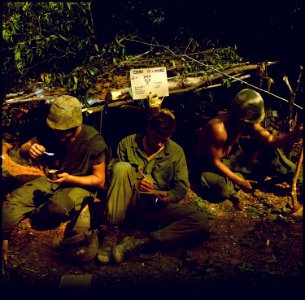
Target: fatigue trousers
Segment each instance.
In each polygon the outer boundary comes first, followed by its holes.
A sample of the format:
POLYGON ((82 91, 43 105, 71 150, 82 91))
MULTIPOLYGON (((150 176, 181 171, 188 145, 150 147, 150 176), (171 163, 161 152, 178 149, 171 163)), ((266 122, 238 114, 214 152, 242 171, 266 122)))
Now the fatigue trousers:
MULTIPOLYGON (((242 152, 227 158, 223 159, 223 163, 236 173, 235 174, 244 179, 244 177, 261 182, 268 176, 273 176, 282 182, 286 181, 291 182, 295 171, 296 165, 286 157, 280 149, 276 148, 274 149, 266 147, 262 147, 254 151, 249 156, 242 152)), ((199 186, 201 197, 206 197, 212 200, 222 200, 230 197, 240 190, 240 187, 232 182, 231 180, 214 170, 208 170, 201 173, 199 186)), ((302 177, 300 181, 304 181, 302 177)))
MULTIPOLYGON (((200 185, 200 194, 203 198, 207 198, 214 201, 221 201, 225 199, 229 199, 240 190, 240 187, 228 178, 227 177, 212 171, 201 172, 200 185)), ((234 173, 242 178, 244 176, 240 173, 234 173)))
POLYGON ((44 176, 35 179, 18 188, 7 196, 7 202, 3 205, 2 212, 2 225, 3 239, 8 239, 11 231, 17 225, 23 220, 28 217, 31 219, 31 223, 34 229, 41 230, 45 230, 54 228, 60 225, 60 223, 69 220, 72 214, 80 210, 84 200, 87 197, 91 196, 91 192, 85 189, 78 187, 65 187, 62 185, 51 183, 44 176))
POLYGON ((138 191, 136 174, 132 166, 126 162, 117 162, 112 167, 109 175, 110 179, 107 195, 107 200, 106 217, 109 223, 119 225, 123 224, 127 220, 136 224, 139 228, 150 232, 151 238, 155 241, 159 248, 165 248, 172 247, 194 241, 208 231, 209 225, 208 219, 203 212, 184 206, 178 203, 170 203, 166 204, 159 201, 156 202, 156 197, 149 195, 141 195, 138 191))

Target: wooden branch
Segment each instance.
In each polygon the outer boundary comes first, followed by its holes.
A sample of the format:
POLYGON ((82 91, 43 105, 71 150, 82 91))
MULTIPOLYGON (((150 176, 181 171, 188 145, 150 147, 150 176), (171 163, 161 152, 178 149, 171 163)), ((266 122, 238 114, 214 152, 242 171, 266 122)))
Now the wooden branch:
MULTIPOLYGON (((123 100, 117 99, 113 99, 113 102, 108 103, 108 107, 117 107, 122 106, 127 104, 132 103, 136 101, 141 101, 139 100, 134 100, 130 99, 123 100)), ((104 105, 105 104, 93 107, 91 107, 83 108, 82 111, 85 112, 90 113, 88 114, 99 112, 103 110, 104 109, 104 105)), ((200 89, 211 89, 216 88, 222 86, 222 84, 213 84, 205 87, 201 87, 200 89)), ((125 90, 125 94, 126 93, 126 89, 117 90, 120 91, 125 90)), ((112 93, 115 93, 117 91, 112 91, 112 93)), ((249 75, 244 75, 247 76, 249 75)))
MULTIPOLYGON (((224 72, 222 71, 213 74, 195 78, 194 77, 182 78, 177 78, 169 79, 169 94, 178 94, 192 91, 196 90, 202 86, 203 85, 209 83, 207 82, 212 82, 223 77, 226 77, 226 75, 231 75, 239 73, 242 73, 246 71, 257 70, 255 69, 259 68, 259 64, 252 64, 250 65, 246 65, 229 69, 224 72)), ((270 65, 276 63, 274 62, 269 62, 268 64, 270 65)))
POLYGON ((5 98, 9 99, 10 98, 21 96, 26 92, 22 91, 21 91, 19 92, 6 94, 5 97, 5 98))
POLYGON ((31 94, 26 97, 19 99, 21 98, 13 98, 5 100, 4 103, 5 104, 22 103, 36 101, 49 101, 54 99, 56 97, 50 96, 42 96, 40 95, 30 96, 31 94))
POLYGON ((26 91, 22 91, 14 93, 10 93, 5 95, 5 99, 2 103, 7 105, 17 103, 22 103, 34 101, 50 101, 61 95, 66 93, 66 89, 64 88, 55 88, 51 90, 45 86, 44 85, 42 86, 35 86, 33 87, 29 86, 26 91), (33 89, 37 90, 34 92, 28 92, 33 89))
POLYGON ((292 203, 292 207, 295 212, 299 207, 299 205, 297 199, 297 186, 296 186, 299 175, 303 161, 303 143, 301 143, 301 149, 295 172, 293 179, 291 190, 292 203))
MULTIPOLYGON (((249 77, 250 75, 246 74, 245 76, 244 72, 249 71, 255 70, 260 67, 260 64, 242 64, 238 64, 231 68, 224 71, 218 70, 211 66, 212 70, 210 70, 211 74, 199 77, 174 77, 168 78, 169 91, 169 95, 175 95, 189 92, 196 91, 203 89, 208 89, 218 87, 223 84, 215 81, 226 77, 230 78, 232 83, 236 82, 240 82, 244 79, 249 77)), ((22 103, 32 101, 42 100, 49 101, 54 99, 48 95, 36 95, 36 93, 31 93, 11 98, 4 101, 5 104, 22 103)), ((124 99, 120 98, 116 100, 123 100, 131 97, 127 95, 124 99)), ((267 62, 268 65, 271 65, 277 62, 267 62)), ((88 108, 88 109, 93 111, 96 109, 88 108)), ((126 86, 125 91, 130 88, 126 86)), ((115 94, 115 90, 111 92, 115 94)), ((111 107, 115 105, 111 103, 111 107)), ((115 104, 116 106, 120 104, 115 104)))
POLYGON ((13 98, 12 98, 5 100, 5 102, 11 100, 17 101, 21 100, 35 96, 36 96, 36 94, 34 91, 33 93, 25 94, 23 92, 23 94, 19 96, 17 92, 16 95, 17 94, 16 98, 14 95, 16 94, 8 94, 6 96, 7 98, 12 96, 13 95, 13 98))
MULTIPOLYGON (((125 100, 123 101, 115 101, 108 104, 108 107, 117 107, 122 106, 139 100, 125 100)), ((104 105, 100 106, 99 106, 84 108, 83 107, 82 112, 86 112, 89 113, 89 114, 103 111, 104 107, 104 105)))

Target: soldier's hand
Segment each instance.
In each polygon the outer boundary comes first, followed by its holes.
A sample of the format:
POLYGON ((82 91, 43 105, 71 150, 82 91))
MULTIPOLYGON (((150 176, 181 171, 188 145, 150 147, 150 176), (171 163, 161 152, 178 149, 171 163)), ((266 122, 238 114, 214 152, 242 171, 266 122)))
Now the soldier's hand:
POLYGON ((35 143, 31 145, 29 150, 29 154, 32 158, 36 159, 42 155, 46 150, 45 147, 37 143, 35 143))
POLYGON ((168 195, 169 194, 162 193, 158 193, 156 194, 157 198, 158 199, 162 202, 167 203, 169 203, 171 201, 168 195))
POLYGON ((138 183, 138 187, 139 191, 144 192, 148 192, 150 190, 154 189, 154 185, 153 184, 150 180, 145 177, 146 178, 142 178, 138 183))
POLYGON ((255 184, 258 182, 251 180, 243 180, 242 184, 240 184, 240 186, 245 192, 249 193, 254 191, 256 189, 253 186, 253 184, 255 184))
POLYGON ((59 173, 57 174, 56 172, 57 178, 58 179, 52 180, 48 178, 48 182, 49 181, 53 183, 60 183, 67 182, 65 183, 71 182, 69 181, 73 178, 72 177, 69 173, 65 172, 61 173, 59 173))

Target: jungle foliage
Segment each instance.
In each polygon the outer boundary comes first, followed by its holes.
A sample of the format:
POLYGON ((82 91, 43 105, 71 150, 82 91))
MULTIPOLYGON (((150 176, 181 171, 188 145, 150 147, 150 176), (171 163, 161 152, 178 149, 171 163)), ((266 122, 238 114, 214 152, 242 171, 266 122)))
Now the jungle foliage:
MULTIPOLYGON (((200 69, 193 64, 186 61, 182 56, 180 59, 178 55, 197 52, 212 48, 216 45, 211 40, 204 44, 196 42, 192 37, 188 37, 187 44, 173 49, 168 46, 159 45, 154 36, 150 36, 150 40, 146 42, 138 36, 118 30, 108 42, 103 43, 97 40, 95 30, 94 17, 98 18, 92 12, 91 2, 4 2, 3 7, 3 29, 2 33, 3 41, 3 61, 2 76, 6 78, 5 93, 17 91, 31 82, 43 82, 46 86, 64 87, 68 92, 81 98, 88 95, 97 78, 118 75, 125 75, 126 71, 120 63, 140 58, 144 52, 149 66, 163 65, 169 63, 174 71, 173 75, 194 74, 200 74, 200 69), (174 67, 180 63, 179 69, 174 67)), ((220 67, 223 63, 241 61, 234 47, 226 47, 215 51, 205 52, 205 61, 220 67)), ((162 21, 163 9, 158 10, 150 9, 144 12, 149 18, 149 23, 158 25, 162 21)), ((131 0, 129 10, 135 10, 131 0)))
MULTIPOLYGON (((304 7, 299 0, 281 3, 275 7, 259 1, 260 6, 251 4, 247 14, 238 14, 234 5, 228 3, 221 6, 218 2, 205 4, 204 9, 199 9, 194 0, 162 1, 128 0, 130 1, 115 0, 108 3, 107 9, 101 1, 79 2, 2 2, 2 57, 3 62, 2 75, 5 80, 4 93, 17 91, 32 82, 42 82, 49 87, 63 87, 70 93, 82 98, 88 98, 99 77, 113 79, 114 75, 126 76, 127 72, 122 66, 140 66, 148 66, 165 65, 171 69, 171 76, 202 75, 206 71, 192 60, 187 60, 185 55, 190 55, 202 63, 210 65, 217 69, 224 69, 227 65, 243 61, 236 45, 236 37, 265 42, 278 33, 284 36, 298 34, 300 17, 304 7), (285 18, 276 19, 284 13, 288 13, 285 18)), ((253 47, 247 47, 248 51, 255 51, 253 47)))
POLYGON ((3 15, 2 33, 3 43, 3 58, 4 56, 2 75, 5 77, 8 84, 6 88, 10 90, 25 84, 30 81, 42 80, 47 85, 67 86, 75 93, 89 84, 90 78, 96 74, 97 70, 92 64, 92 60, 97 58, 99 54, 94 35, 94 29, 90 2, 5 2, 3 5, 3 15))

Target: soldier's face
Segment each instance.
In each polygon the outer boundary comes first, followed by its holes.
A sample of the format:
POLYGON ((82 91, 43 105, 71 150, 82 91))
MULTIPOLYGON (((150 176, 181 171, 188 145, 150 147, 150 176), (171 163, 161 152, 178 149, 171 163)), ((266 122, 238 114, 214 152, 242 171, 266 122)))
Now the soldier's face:
POLYGON ((148 129, 147 134, 147 143, 148 143, 150 148, 156 151, 157 151, 165 145, 169 139, 170 139, 171 135, 165 135, 158 131, 154 129, 148 129))
POLYGON ((73 129, 63 130, 55 130, 54 132, 57 140, 64 143, 68 142, 74 137, 76 132, 76 128, 71 128, 73 129))

